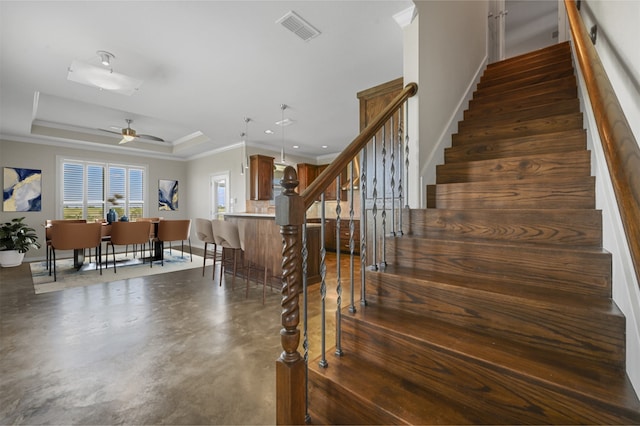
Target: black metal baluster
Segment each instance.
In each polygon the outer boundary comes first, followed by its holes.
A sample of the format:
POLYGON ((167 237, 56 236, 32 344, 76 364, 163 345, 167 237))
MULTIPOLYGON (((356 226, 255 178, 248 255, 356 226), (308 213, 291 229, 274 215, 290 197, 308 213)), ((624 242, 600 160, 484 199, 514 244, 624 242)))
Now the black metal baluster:
POLYGON ((350 300, 349 313, 356 313, 355 302, 355 293, 354 270, 354 253, 355 249, 354 236, 355 229, 354 218, 354 196, 355 178, 354 174, 355 168, 355 159, 350 162, 350 182, 351 184, 349 190, 350 197, 349 224, 349 239, 350 261, 350 300))
POLYGON ((377 270, 378 268, 377 238, 377 170, 377 156, 376 137, 374 136, 372 141, 373 143, 373 177, 372 182, 373 188, 372 192, 373 200, 372 212, 373 224, 372 249, 373 262, 371 266, 373 270, 377 270))
POLYGON ((386 135, 387 125, 385 124, 382 128, 382 147, 381 151, 382 157, 382 212, 381 211, 382 225, 381 239, 382 241, 382 260, 379 266, 383 269, 387 267, 386 260, 386 135))
MULTIPOLYGON (((398 196, 399 224, 399 228, 398 232, 402 237, 403 233, 403 203, 402 205, 403 197, 402 176, 403 172, 402 165, 403 164, 402 160, 403 126, 403 122, 401 118, 399 118, 397 143, 398 145, 398 173, 398 196)), ((398 115, 401 117, 401 114, 398 115)))
POLYGON ((321 282, 320 290, 321 300, 321 359, 319 362, 319 366, 324 368, 328 367, 328 363, 326 359, 326 314, 325 310, 326 306, 326 258, 325 235, 325 194, 322 192, 321 199, 321 260, 320 264, 321 282))
MULTIPOLYGON (((308 265, 307 230, 307 217, 305 212, 305 215, 302 230, 302 262, 303 274, 302 278, 303 290, 303 355, 305 366, 305 389, 308 389, 309 375, 308 365, 309 357, 309 347, 308 324, 308 283, 307 279, 308 265)), ((308 392, 305 392, 305 412, 306 422, 310 421, 308 392)))
POLYGON ((341 243, 340 238, 341 216, 341 194, 342 190, 341 185, 341 177, 339 174, 336 180, 337 189, 336 206, 336 262, 337 272, 336 291, 337 295, 336 316, 336 347, 335 356, 342 356, 341 341, 341 314, 342 294, 341 271, 341 243))
POLYGON ((361 265, 361 299, 360 303, 363 307, 367 305, 366 296, 366 282, 365 278, 367 255, 366 257, 367 242, 366 244, 367 234, 366 230, 367 228, 366 201, 367 179, 367 149, 366 145, 361 152, 361 170, 360 189, 361 205, 360 209, 361 213, 360 219, 360 239, 361 249, 360 253, 361 265))
POLYGON ((390 175, 391 197, 391 217, 392 229, 390 235, 395 237, 396 233, 396 220, 395 213, 396 209, 395 207, 396 203, 395 194, 395 149, 394 126, 393 115, 390 120, 390 125, 391 129, 390 134, 391 139, 390 144, 391 149, 390 162, 390 175))

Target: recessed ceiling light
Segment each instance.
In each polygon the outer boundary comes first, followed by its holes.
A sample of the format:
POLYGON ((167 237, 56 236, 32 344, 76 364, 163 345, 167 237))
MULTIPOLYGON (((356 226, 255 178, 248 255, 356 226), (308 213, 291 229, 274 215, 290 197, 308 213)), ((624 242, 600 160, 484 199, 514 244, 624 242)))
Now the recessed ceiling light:
POLYGON ((288 118, 285 118, 281 120, 274 123, 277 125, 283 127, 288 126, 293 124, 293 122, 292 120, 288 118))
POLYGON ((328 145, 322 145, 323 150, 324 149, 327 149, 328 147, 328 145))
POLYGON ((268 129, 264 131, 265 134, 269 134, 270 135, 274 134, 274 131, 273 131, 269 129, 268 129))
POLYGON ((298 149, 299 147, 299 145, 293 145, 294 150, 295 149, 298 149))

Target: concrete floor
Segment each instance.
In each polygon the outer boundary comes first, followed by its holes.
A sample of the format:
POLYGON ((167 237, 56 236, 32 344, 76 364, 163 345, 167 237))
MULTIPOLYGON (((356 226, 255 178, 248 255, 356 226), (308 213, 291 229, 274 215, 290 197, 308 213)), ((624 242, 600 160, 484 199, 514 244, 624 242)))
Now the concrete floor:
MULTIPOLYGON (((244 281, 237 278, 235 291, 231 290, 231 276, 227 275, 221 287, 212 283, 212 266, 207 266, 204 278, 200 268, 35 295, 28 264, 0 270, 0 425, 15 424, 95 425, 102 424, 275 424, 275 361, 281 352, 280 335, 281 294, 267 289, 266 304, 262 305, 262 288, 251 283, 249 297, 245 300, 244 281)), ((336 261, 334 253, 327 253, 327 358, 334 352, 329 349, 335 344, 336 261)), ((319 284, 309 290, 310 360, 317 358, 320 338, 319 284)), ((348 303, 348 256, 342 256, 343 305, 348 303)))
POLYGON ((204 279, 200 268, 38 295, 34 295, 28 263, 17 268, 0 268, 0 424, 273 424, 275 420, 275 361, 280 352, 280 293, 267 291, 267 303, 262 306, 261 287, 252 286, 249 298, 245 300, 244 281, 237 280, 235 292, 224 281, 222 287, 213 284, 211 277, 212 267, 208 265, 204 279))

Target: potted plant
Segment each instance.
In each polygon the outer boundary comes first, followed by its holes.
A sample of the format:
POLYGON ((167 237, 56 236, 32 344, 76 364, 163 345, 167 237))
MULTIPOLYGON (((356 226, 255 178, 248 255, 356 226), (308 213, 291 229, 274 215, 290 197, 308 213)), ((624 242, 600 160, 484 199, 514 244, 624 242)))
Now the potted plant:
POLYGON ((0 226, 0 266, 5 267, 17 266, 21 264, 25 254, 30 248, 40 248, 41 246, 37 240, 37 236, 34 229, 23 223, 24 217, 12 219, 10 222, 6 222, 0 226))

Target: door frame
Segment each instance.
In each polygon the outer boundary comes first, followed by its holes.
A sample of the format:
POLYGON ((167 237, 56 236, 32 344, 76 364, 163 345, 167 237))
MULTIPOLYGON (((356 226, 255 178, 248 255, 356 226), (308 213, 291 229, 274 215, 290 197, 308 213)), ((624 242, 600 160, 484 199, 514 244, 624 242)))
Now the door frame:
POLYGON ((210 183, 209 187, 210 189, 209 206, 210 214, 209 212, 210 219, 218 219, 219 214, 217 210, 218 200, 218 183, 224 181, 225 183, 225 198, 224 202, 225 208, 225 212, 229 212, 230 204, 230 200, 229 181, 230 171, 226 171, 210 175, 210 183))

